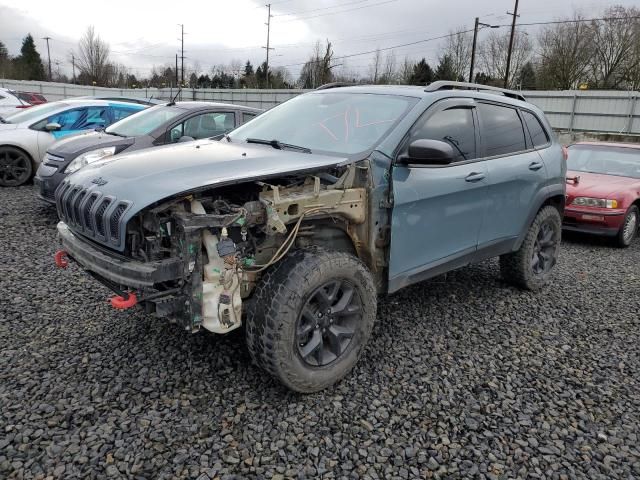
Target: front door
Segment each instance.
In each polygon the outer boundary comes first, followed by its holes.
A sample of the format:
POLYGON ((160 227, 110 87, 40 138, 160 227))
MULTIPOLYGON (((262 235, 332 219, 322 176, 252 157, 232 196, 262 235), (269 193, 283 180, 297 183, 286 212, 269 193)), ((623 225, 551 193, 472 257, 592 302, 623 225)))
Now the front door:
POLYGON ((478 139, 476 125, 475 102, 471 99, 447 99, 433 105, 413 127, 400 150, 400 154, 404 153, 411 142, 418 139, 433 139, 450 143, 458 155, 450 165, 411 166, 396 164, 393 168, 393 203, 389 276, 389 290, 394 291, 406 285, 434 275, 441 271, 468 263, 475 253, 486 206, 488 178, 486 162, 477 160, 478 139))

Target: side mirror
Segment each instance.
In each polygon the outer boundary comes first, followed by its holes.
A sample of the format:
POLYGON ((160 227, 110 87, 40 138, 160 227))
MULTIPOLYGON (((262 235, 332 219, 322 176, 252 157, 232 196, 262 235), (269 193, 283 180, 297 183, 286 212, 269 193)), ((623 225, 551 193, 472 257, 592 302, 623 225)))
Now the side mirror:
POLYGON ((183 136, 178 139, 178 143, 188 142, 196 140, 193 137, 189 136, 183 136))
POLYGON ((61 129, 62 127, 59 123, 51 122, 52 123, 47 123, 45 126, 45 130, 48 131, 57 131, 61 129))
POLYGON ((409 164, 442 165, 450 164, 456 157, 456 153, 450 144, 439 140, 423 139, 419 139, 412 142, 408 148, 407 154, 401 156, 397 159, 400 163, 409 164))

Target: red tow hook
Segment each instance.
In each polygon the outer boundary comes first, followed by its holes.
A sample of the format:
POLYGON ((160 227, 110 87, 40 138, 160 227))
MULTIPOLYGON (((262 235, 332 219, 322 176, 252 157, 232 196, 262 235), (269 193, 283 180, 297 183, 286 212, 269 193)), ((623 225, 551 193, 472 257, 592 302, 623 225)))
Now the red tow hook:
POLYGON ((68 255, 66 251, 62 250, 57 250, 54 255, 54 259, 55 263, 58 268, 65 269, 68 267, 69 263, 67 259, 68 255))
POLYGON ((124 293, 128 296, 124 297, 120 296, 115 296, 110 298, 110 302, 113 308, 120 309, 126 309, 134 307, 137 303, 137 296, 133 293, 124 293))

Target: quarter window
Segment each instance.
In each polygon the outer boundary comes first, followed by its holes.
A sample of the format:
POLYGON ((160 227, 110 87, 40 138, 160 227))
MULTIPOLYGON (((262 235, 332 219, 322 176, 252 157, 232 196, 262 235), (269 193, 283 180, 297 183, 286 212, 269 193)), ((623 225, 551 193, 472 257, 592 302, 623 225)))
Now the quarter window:
POLYGON ((242 122, 243 124, 247 122, 256 117, 256 114, 244 112, 242 114, 242 122))
POLYGON ((521 111, 525 122, 529 131, 534 147, 538 147, 546 145, 549 141, 549 137, 547 135, 545 130, 536 116, 529 112, 525 111, 521 111))
POLYGON ((455 162, 469 160, 476 158, 476 146, 473 114, 471 108, 450 108, 450 109, 439 111, 430 116, 421 124, 420 123, 411 136, 410 142, 415 140, 422 139, 438 140, 450 144, 457 154, 453 161, 455 162))
POLYGON ((512 108, 489 104, 479 103, 478 109, 481 120, 481 128, 480 133, 483 140, 485 151, 485 156, 489 157, 499 155, 514 153, 526 150, 526 146, 523 126, 516 110, 512 108))

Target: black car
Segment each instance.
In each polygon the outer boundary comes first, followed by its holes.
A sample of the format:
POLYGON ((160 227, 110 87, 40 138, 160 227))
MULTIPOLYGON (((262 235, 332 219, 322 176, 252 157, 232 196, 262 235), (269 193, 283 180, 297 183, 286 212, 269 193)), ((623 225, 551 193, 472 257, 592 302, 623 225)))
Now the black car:
POLYGON ((262 112, 260 109, 229 104, 205 102, 171 102, 147 109, 115 123, 103 131, 94 131, 64 139, 52 145, 47 151, 34 179, 40 199, 54 204, 54 192, 64 178, 86 165, 112 155, 162 145, 219 136, 250 120, 262 112))

